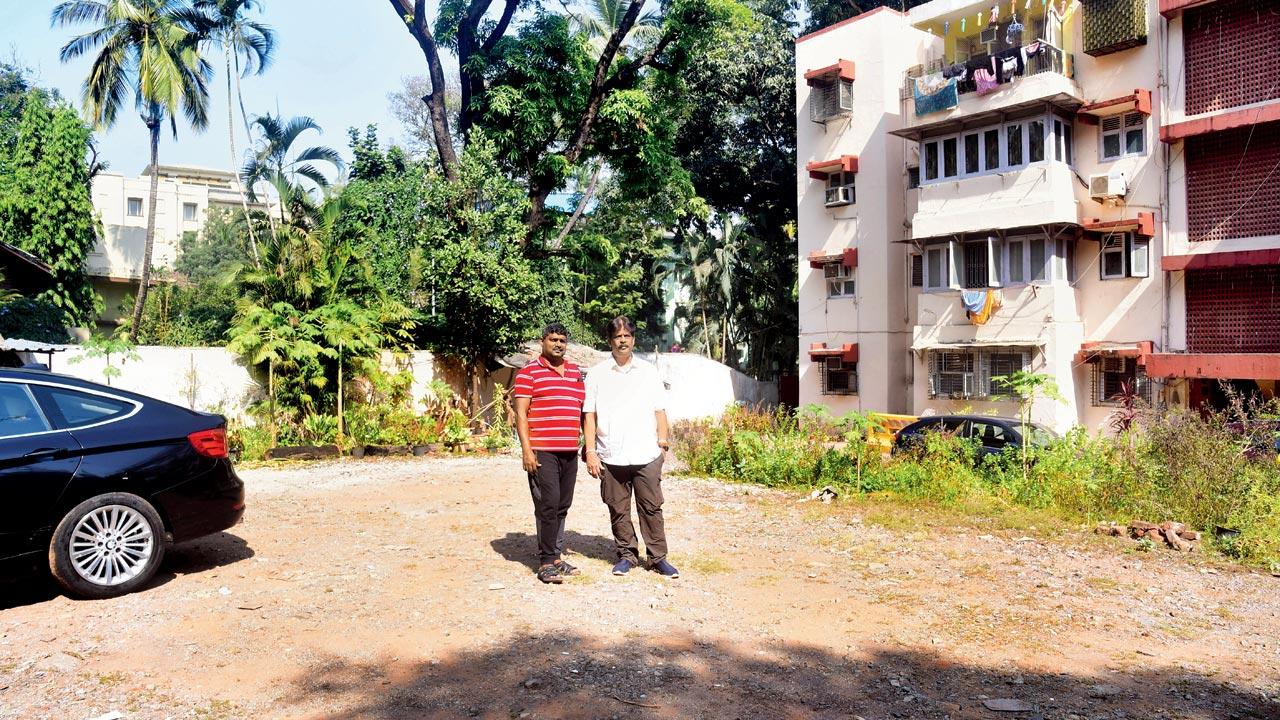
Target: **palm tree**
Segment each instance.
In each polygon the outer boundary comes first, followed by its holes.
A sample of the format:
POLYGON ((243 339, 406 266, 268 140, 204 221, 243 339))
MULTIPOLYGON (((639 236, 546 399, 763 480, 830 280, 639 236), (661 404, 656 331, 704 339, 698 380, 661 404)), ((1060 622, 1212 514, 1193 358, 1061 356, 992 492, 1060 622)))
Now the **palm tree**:
MULTIPOLYGON (((602 52, 605 44, 621 23, 630 3, 626 0, 589 0, 583 10, 573 11, 565 4, 565 9, 576 29, 586 33, 593 48, 598 53, 602 52)), ((661 36, 662 17, 658 12, 648 11, 639 17, 623 40, 622 53, 636 44, 643 44, 655 41, 661 36)))
POLYGON ((183 3, 172 0, 70 0, 55 7, 51 16, 52 24, 63 26, 91 24, 93 29, 70 40, 59 52, 63 63, 89 53, 96 53, 84 84, 83 99, 84 111, 96 129, 111 127, 130 96, 150 135, 150 183, 148 215, 140 282, 129 332, 136 337, 149 286, 154 242, 158 175, 158 149, 161 125, 167 119, 176 138, 179 111, 197 131, 207 127, 208 85, 213 69, 199 54, 199 17, 183 3))
POLYGON ((287 208, 295 223, 301 224, 314 215, 316 208, 312 196, 313 189, 304 184, 304 179, 321 191, 328 188, 330 182, 313 162, 329 163, 339 173, 345 165, 337 151, 326 146, 312 146, 292 156, 293 145, 302 133, 311 130, 322 132, 320 127, 309 117, 294 117, 283 123, 280 116, 268 115, 255 117, 253 124, 258 130, 257 150, 241 170, 241 176, 250 198, 256 201, 256 185, 263 181, 275 188, 280 198, 280 221, 284 223, 287 208))
POLYGON ((654 288, 656 293, 669 277, 689 289, 689 302, 677 308, 677 318, 689 322, 701 319, 701 349, 714 359, 725 361, 733 312, 736 308, 733 283, 738 263, 737 259, 748 239, 745 234, 745 224, 725 212, 715 219, 715 227, 680 233, 677 237, 678 245, 655 273, 654 288), (714 323, 707 317, 710 308, 714 323), (719 358, 715 353, 718 344, 719 358))
MULTIPOLYGON (((203 33, 215 44, 223 49, 227 94, 227 114, 229 145, 233 169, 241 163, 236 148, 232 98, 232 78, 235 77, 235 96, 238 102, 247 138, 250 134, 249 120, 245 111, 240 79, 251 74, 261 75, 274 59, 275 38, 273 30, 266 24, 247 19, 245 12, 263 8, 261 0, 195 0, 192 7, 206 16, 203 33)), ((241 188, 239 194, 255 261, 258 261, 258 249, 245 191, 241 188)))

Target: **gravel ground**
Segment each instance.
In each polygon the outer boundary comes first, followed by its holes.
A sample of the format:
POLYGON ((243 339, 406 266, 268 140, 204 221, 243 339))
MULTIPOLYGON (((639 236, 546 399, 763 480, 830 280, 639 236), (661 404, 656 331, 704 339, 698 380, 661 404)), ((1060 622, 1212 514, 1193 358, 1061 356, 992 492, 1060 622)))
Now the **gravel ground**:
POLYGON ((0 718, 94 719, 116 711, 124 718, 845 718, 1280 718, 1280 580, 1198 554, 1134 553, 1127 541, 1086 534, 960 526, 905 507, 860 502, 823 504, 778 491, 681 477, 664 480, 671 559, 683 574, 673 582, 642 571, 614 579, 612 545, 597 482, 582 474, 569 524, 569 557, 584 573, 561 586, 542 586, 533 577, 532 502, 515 456, 353 461, 245 470, 249 513, 232 531, 173 548, 156 582, 146 591, 111 601, 74 602, 30 578, 11 583, 0 593, 0 718))

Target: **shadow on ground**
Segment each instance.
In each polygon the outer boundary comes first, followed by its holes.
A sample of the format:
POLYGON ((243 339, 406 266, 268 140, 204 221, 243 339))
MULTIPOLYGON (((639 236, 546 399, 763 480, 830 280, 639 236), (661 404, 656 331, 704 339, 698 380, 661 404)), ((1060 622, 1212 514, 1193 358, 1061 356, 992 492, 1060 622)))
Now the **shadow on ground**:
MULTIPOLYGON (((177 576, 204 572, 253 557, 254 552, 242 538, 225 531, 199 539, 170 547, 155 577, 140 593, 165 585, 177 576)), ((13 567, 13 574, 0 583, 0 610, 36 604, 56 598, 62 591, 53 581, 40 557, 13 567)))
POLYGON ((660 640, 637 638, 604 644, 575 634, 526 635, 505 645, 440 658, 438 663, 357 664, 341 660, 325 661, 300 673, 286 699, 289 707, 323 707, 326 713, 310 716, 330 720, 353 717, 370 718, 729 718, 771 719, 884 718, 1175 718, 1257 720, 1280 717, 1280 705, 1252 692, 1189 671, 1151 667, 1151 659, 1135 656, 1133 673, 1096 678, 1064 674, 1022 674, 967 664, 941 654, 898 649, 869 650, 854 660, 819 648, 791 644, 761 645, 765 650, 672 634, 660 640), (1026 703, 1022 712, 995 712, 979 698, 1026 703))
MULTIPOLYGON (((510 532, 503 537, 492 540, 490 546, 506 560, 523 564, 535 573, 539 565, 537 555, 537 536, 528 533, 510 532)), ((614 539, 595 535, 585 535, 572 531, 565 531, 565 554, 576 554, 613 564, 617 560, 614 539)))

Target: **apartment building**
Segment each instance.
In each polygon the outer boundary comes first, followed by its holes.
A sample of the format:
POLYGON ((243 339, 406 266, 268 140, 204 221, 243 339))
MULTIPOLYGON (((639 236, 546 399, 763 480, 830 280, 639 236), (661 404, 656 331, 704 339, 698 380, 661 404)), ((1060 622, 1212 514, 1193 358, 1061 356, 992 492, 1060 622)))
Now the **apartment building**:
POLYGON ((800 303, 800 401, 824 403, 837 412, 853 409, 920 414, 962 411, 1012 415, 1018 406, 1001 377, 1020 369, 1053 376, 1065 399, 1037 401, 1033 418, 1056 428, 1103 428, 1125 385, 1153 404, 1190 405, 1221 403, 1219 380, 1270 396, 1280 375, 1280 170, 1279 9, 1268 0, 934 0, 904 13, 882 8, 799 38, 796 49, 800 303))
MULTIPOLYGON (((87 259, 88 271, 96 291, 104 298, 106 309, 99 322, 112 323, 121 316, 120 307, 125 298, 135 293, 141 274, 147 224, 151 171, 149 166, 136 179, 113 173, 101 173, 93 179, 92 202, 102 224, 103 233, 87 259)), ((238 179, 233 172, 185 166, 160 165, 156 206, 156 225, 152 264, 154 269, 173 268, 177 259, 181 240, 186 233, 200 233, 209 208, 242 209, 238 179)), ((267 210, 264 203, 250 203, 252 209, 267 210)))

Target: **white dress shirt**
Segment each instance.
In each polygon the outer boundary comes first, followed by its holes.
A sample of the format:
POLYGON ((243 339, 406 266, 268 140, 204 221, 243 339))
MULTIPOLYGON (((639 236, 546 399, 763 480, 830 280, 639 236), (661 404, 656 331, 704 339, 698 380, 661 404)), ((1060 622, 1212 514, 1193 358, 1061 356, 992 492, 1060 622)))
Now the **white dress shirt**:
POLYGON ((603 463, 618 466, 646 465, 662 455, 662 450, 658 445, 656 412, 665 409, 665 387, 654 364, 633 356, 626 366, 618 366, 612 357, 592 367, 586 376, 583 412, 594 412, 596 416, 596 450, 603 463))

